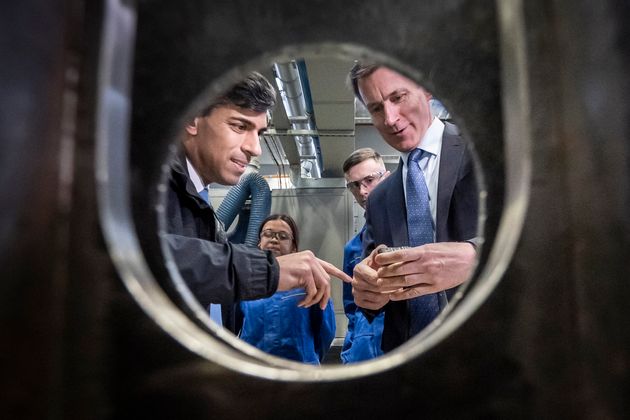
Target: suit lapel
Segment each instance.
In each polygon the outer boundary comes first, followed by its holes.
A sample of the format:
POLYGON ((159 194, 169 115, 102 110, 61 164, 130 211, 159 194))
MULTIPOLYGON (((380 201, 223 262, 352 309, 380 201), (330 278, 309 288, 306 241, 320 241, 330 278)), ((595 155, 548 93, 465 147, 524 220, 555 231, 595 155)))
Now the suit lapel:
POLYGON ((394 244, 408 245, 408 233, 406 219, 406 209, 402 179, 402 159, 397 169, 387 180, 391 180, 390 185, 388 185, 386 202, 387 206, 388 223, 391 228, 392 239, 394 244))
MULTIPOLYGON (((445 231, 451 199, 455 186, 458 181, 458 174, 463 159, 465 148, 463 143, 461 137, 450 133, 445 129, 443 136, 439 170, 437 212, 436 219, 436 232, 441 232, 445 231)), ((438 237, 439 242, 442 239, 438 237)))

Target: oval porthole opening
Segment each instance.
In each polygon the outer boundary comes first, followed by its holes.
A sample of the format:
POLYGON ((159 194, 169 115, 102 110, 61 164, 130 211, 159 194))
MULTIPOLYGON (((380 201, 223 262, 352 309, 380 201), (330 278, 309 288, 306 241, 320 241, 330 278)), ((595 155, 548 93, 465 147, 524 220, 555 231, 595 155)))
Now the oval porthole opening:
MULTIPOLYGON (((221 339, 231 346, 259 360, 268 366, 299 371, 303 380, 342 379, 371 374, 394 367, 417 356, 430 348, 446 336, 445 331, 453 332, 456 326, 449 327, 448 320, 457 309, 468 288, 472 287, 476 280, 471 280, 464 284, 451 305, 427 328, 417 336, 397 349, 379 358, 358 364, 311 366, 270 355, 242 341, 231 333, 212 322, 207 310, 203 308, 186 288, 185 282, 181 277, 174 262, 168 257, 171 274, 173 280, 183 292, 186 301, 193 310, 197 319, 201 321, 221 339)), ((198 98, 207 98, 216 95, 252 71, 260 71, 264 68, 270 68, 274 63, 293 61, 300 59, 337 58, 351 64, 356 59, 362 59, 381 62, 420 83, 424 82, 418 72, 387 57, 358 46, 325 44, 324 45, 302 46, 287 48, 278 53, 268 55, 231 71, 211 84, 198 98)), ((479 237, 483 237, 485 198, 486 194, 483 185, 483 173, 479 160, 475 155, 475 168, 480 189, 480 210, 479 237)), ((188 121, 194 114, 194 110, 203 108, 204 99, 196 99, 180 121, 188 121)), ((169 254, 168 246, 163 248, 165 255, 169 254)), ((169 174, 165 172, 163 176, 165 180, 169 174)), ((182 130, 181 124, 175 132, 182 130)), ((236 365, 231 369, 240 370, 236 365)))
MULTIPOLYGON (((128 42, 126 54, 107 56, 103 53, 99 78, 99 99, 97 125, 97 178, 99 189, 99 205, 101 222, 111 256, 127 288, 146 313, 168 333, 192 351, 213 362, 238 372, 270 379, 291 381, 342 380, 379 373, 407 362, 427 351, 456 330, 483 302, 491 292, 505 269, 520 233, 528 196, 529 176, 529 139, 522 127, 508 127, 506 141, 507 174, 505 207, 496 238, 484 238, 493 251, 485 252, 474 277, 467 283, 465 297, 459 296, 457 303, 439 316, 429 328, 391 352, 377 359, 357 364, 311 366, 274 357, 242 342, 235 336, 212 322, 205 309, 198 304, 186 288, 167 247, 163 247, 166 268, 193 314, 194 321, 176 305, 162 289, 145 260, 136 234, 129 202, 128 134, 125 129, 129 121, 130 106, 128 85, 120 85, 120 81, 129 80, 132 42, 128 42), (522 144, 514 148, 514 135, 522 144)), ((341 44, 321 44, 286 48, 275 54, 269 54, 229 72, 223 77, 212 83, 204 95, 219 92, 244 74, 283 59, 323 56, 365 58, 384 63, 422 85, 426 82, 418 71, 395 60, 360 46, 341 44)), ((124 36, 134 36, 120 31, 120 18, 129 23, 129 10, 119 5, 106 9, 103 42, 110 45, 104 51, 116 48, 124 50, 124 36)), ((163 204, 156 209, 162 216, 159 228, 164 233, 163 204)), ((476 165, 478 179, 484 179, 479 161, 476 165)), ((159 192, 164 193, 164 179, 157 181, 159 192)), ((479 230, 483 230, 484 219, 482 215, 479 230)), ((482 190, 480 194, 484 203, 486 193, 482 190)))

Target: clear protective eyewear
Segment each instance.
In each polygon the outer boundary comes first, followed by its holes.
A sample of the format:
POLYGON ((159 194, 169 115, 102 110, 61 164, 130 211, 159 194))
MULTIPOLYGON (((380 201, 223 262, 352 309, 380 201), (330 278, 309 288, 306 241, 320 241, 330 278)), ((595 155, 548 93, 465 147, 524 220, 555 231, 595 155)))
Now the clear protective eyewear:
POLYGON ((279 241, 285 241, 292 240, 293 238, 289 233, 282 231, 274 231, 267 229, 266 229, 261 232, 260 237, 263 238, 263 237, 269 239, 275 238, 279 241))
POLYGON ((381 179, 384 174, 383 170, 366 176, 359 180, 347 182, 346 187, 351 191, 359 191, 361 186, 368 188, 374 185, 375 182, 381 179))

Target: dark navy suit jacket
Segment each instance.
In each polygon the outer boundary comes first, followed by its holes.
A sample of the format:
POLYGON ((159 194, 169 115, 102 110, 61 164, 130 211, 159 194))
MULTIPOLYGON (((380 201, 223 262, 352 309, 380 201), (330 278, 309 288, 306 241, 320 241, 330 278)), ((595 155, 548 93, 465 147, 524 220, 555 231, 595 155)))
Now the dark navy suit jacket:
MULTIPOLYGON (((474 239, 477 235, 478 207, 478 188, 476 184, 471 152, 471 145, 462 138, 457 127, 449 123, 445 123, 439 167, 438 190, 436 217, 436 242, 464 241, 474 239)), ((366 257, 376 246, 383 244, 390 246, 408 246, 408 236, 402 174, 402 158, 398 168, 369 194, 366 210, 366 230, 363 242, 363 256, 366 257)), ((409 330, 408 301, 388 302, 385 308, 385 320, 382 344, 383 351, 391 350, 409 339, 409 330)), ((373 311, 365 311, 369 315, 373 311)))

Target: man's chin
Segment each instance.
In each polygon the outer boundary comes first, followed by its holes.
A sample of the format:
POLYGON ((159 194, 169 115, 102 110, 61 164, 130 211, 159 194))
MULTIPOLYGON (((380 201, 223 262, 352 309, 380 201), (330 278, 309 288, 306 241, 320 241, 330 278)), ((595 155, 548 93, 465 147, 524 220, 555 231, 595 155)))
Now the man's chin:
POLYGON ((402 153, 406 153, 411 151, 418 147, 418 142, 413 139, 405 139, 394 143, 394 142, 390 143, 391 146, 398 151, 402 153))
POLYGON ((216 183, 218 183, 222 185, 231 186, 236 185, 240 180, 240 178, 242 174, 229 174, 229 175, 222 177, 224 178, 216 183))

